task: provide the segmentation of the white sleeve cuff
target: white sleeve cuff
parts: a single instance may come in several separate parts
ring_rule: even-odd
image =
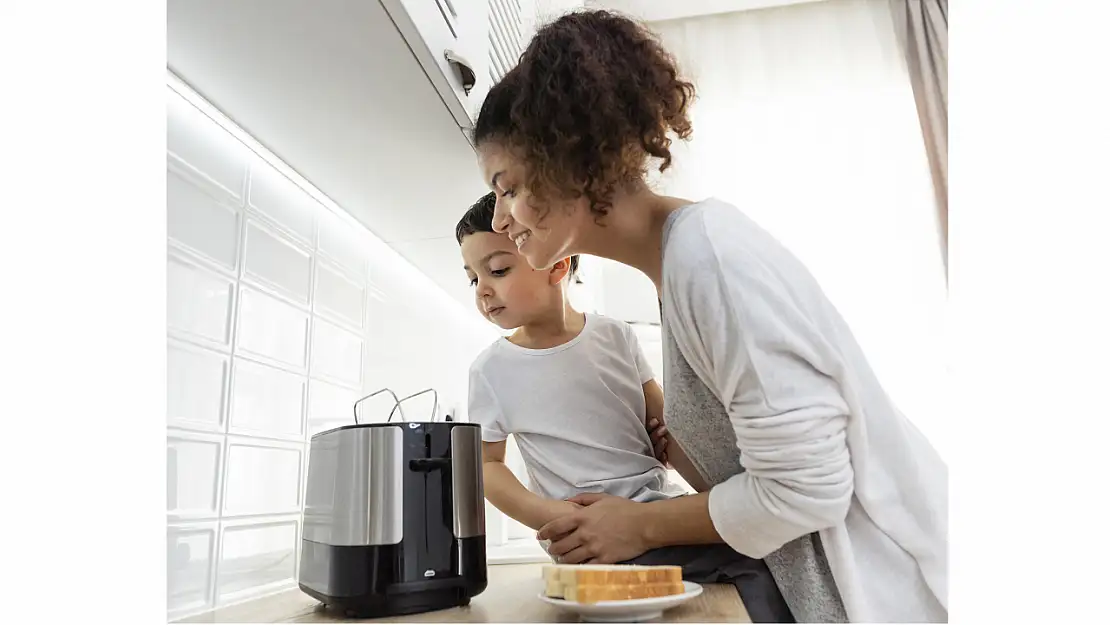
[[[790,539],[781,540],[773,528],[777,526],[785,528],[785,523],[763,511],[761,506],[753,505],[740,495],[751,486],[743,482],[750,482],[751,476],[741,473],[712,488],[709,494],[708,505],[710,517],[717,531],[728,545],[738,552],[747,556],[760,559],[775,551]]]
[[[484,442],[493,443],[502,442],[507,441],[508,435],[502,432],[494,430],[482,425],[482,441]]]

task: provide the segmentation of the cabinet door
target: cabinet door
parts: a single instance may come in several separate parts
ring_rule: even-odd
[[[532,22],[534,21],[534,0],[481,0],[487,3],[488,19],[488,35],[487,39],[489,78],[492,84],[497,82],[513,67],[517,64],[520,55],[530,39]]]
[[[490,84],[488,66],[488,26],[486,0],[380,0],[460,127],[470,127]],[[466,89],[456,63],[464,63],[473,73],[475,81],[472,87]]]
[[[520,55],[529,44],[537,29],[566,13],[581,9],[585,6],[584,0],[481,0],[488,3],[489,21],[489,60],[490,78],[494,84],[510,69],[517,64]]]

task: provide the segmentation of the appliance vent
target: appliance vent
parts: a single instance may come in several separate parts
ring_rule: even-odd
[[[516,65],[522,52],[521,17],[521,6],[519,0],[488,0],[489,38],[489,75],[491,84],[495,84],[511,69]]]

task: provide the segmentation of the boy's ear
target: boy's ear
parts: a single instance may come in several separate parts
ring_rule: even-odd
[[[549,271],[549,283],[553,286],[561,282],[565,278],[566,278],[570,270],[570,257],[555,262]]]

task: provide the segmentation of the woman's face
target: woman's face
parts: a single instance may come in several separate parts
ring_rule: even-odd
[[[480,169],[485,180],[497,197],[492,225],[496,232],[508,235],[527,262],[535,269],[547,269],[560,260],[579,252],[575,247],[583,229],[591,224],[585,198],[568,201],[539,200],[525,187],[526,171],[524,164],[502,145],[494,142],[486,142],[478,149]]]

